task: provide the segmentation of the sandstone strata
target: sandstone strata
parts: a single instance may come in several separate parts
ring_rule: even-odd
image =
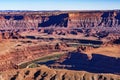
[[[8,53],[1,55],[0,56],[0,71],[4,71],[12,69],[18,69],[18,64],[22,63],[23,62],[31,61],[35,59],[40,58],[41,56],[45,56],[45,55],[53,53],[51,52],[60,51],[68,47],[67,45],[66,47],[66,44],[59,45],[57,44],[55,45],[39,45],[29,46],[27,47],[14,49]]]
[[[83,11],[71,12],[73,11],[67,12],[61,12],[63,11],[57,12],[58,11],[54,12],[42,12],[38,11],[34,12],[26,12],[28,11],[20,12],[15,11],[11,12],[0,12],[0,29],[28,29],[35,28],[35,29],[39,27],[66,27],[70,28],[83,27],[100,27],[98,26],[107,27],[116,27],[120,26],[120,11],[118,10],[114,11],[114,10],[112,11]]]

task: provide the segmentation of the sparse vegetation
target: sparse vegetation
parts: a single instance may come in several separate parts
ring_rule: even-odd
[[[50,60],[55,60],[60,59],[58,58],[64,54],[65,53],[55,52],[54,54],[42,57],[39,58],[32,61],[26,62],[19,65],[20,70],[21,68],[25,68],[29,65],[33,63],[40,62],[46,62]],[[59,53],[59,54],[58,55],[58,53]]]
[[[34,63],[30,64],[26,67],[28,68],[32,68],[39,67],[41,65]]]

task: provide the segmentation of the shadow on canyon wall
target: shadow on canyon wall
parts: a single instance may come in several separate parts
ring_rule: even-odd
[[[115,44],[120,44],[120,38],[115,40],[112,42]]]
[[[64,67],[65,69],[74,70],[86,71],[94,73],[108,73],[119,74],[120,72],[120,58],[118,58],[110,57],[98,54],[92,54],[92,59],[90,60],[87,55],[79,52],[71,52],[73,53],[69,53],[69,55],[62,63],[60,62],[61,63],[57,62],[62,66],[63,65],[71,65],[71,67]],[[43,64],[46,64],[48,66],[55,63],[55,61],[49,61],[45,63],[41,63]],[[58,66],[57,68],[63,68],[59,66]]]
[[[78,70],[82,70],[90,72],[99,73],[120,73],[120,58],[117,59],[113,57],[110,57],[98,54],[92,54],[92,58],[93,59],[89,60],[87,55],[85,54],[80,53],[78,52],[74,52],[76,53],[71,53],[70,58],[65,60],[62,64],[70,65],[74,66],[68,69]]]
[[[8,15],[3,17],[6,19],[9,20],[11,19],[16,20],[23,20],[24,18],[24,16],[23,15],[19,15],[13,16]]]
[[[43,20],[43,22],[38,24],[39,27],[43,27],[56,26],[67,27],[68,21],[68,14],[61,14],[57,15],[51,16],[48,18],[50,19],[44,22]]]

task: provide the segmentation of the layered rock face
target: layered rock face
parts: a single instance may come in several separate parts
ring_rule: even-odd
[[[28,11],[20,12],[0,12],[0,29],[28,29],[42,27],[66,27],[70,28],[83,27],[96,27],[100,26],[105,27],[116,27],[120,26],[120,11],[118,10],[119,11],[115,10],[117,11],[85,11],[71,12],[73,11],[69,12],[61,12],[63,11],[57,12],[27,12]]]
[[[31,61],[37,58],[41,58],[39,57],[44,56],[50,54],[51,54],[51,52],[57,51],[61,51],[63,47],[63,50],[65,46],[65,48],[69,46],[66,46],[66,44],[62,44],[62,45],[57,44],[55,45],[38,45],[26,47],[22,49],[20,48],[15,49],[12,51],[6,54],[0,55],[0,71],[4,71],[12,69],[18,69],[18,64],[22,63],[23,62]]]
[[[68,13],[58,12],[60,13],[56,12],[52,13],[54,12],[30,12],[24,11],[26,12],[0,12],[0,29],[3,30],[7,30],[22,29],[35,29],[39,27],[43,27],[54,26],[60,26],[67,27],[67,23]]]
[[[2,13],[1,11],[0,16],[0,29],[19,29],[32,28],[30,27],[36,28],[38,26],[38,22],[41,22],[41,18],[40,20],[39,16],[37,17],[38,16],[33,14],[32,16],[29,12],[29,14],[20,12],[7,12],[3,13],[5,12]]]
[[[71,27],[76,27],[74,26],[79,27],[96,27],[100,26],[105,27],[118,27],[120,24],[120,12],[118,11],[94,11],[92,12],[85,12],[73,13],[69,13],[69,19],[68,26]]]

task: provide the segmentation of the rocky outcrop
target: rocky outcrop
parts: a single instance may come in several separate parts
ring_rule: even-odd
[[[77,49],[78,52],[84,52],[94,49],[92,46],[79,46]]]
[[[16,70],[7,71],[0,74],[0,80],[119,80],[120,78],[120,76],[119,75],[107,74],[96,74],[82,71],[78,71],[64,70],[51,69],[45,66],[40,66],[42,67],[32,69],[28,69]]]
[[[18,33],[20,32],[14,32],[16,31],[6,32],[8,31],[4,32],[1,32],[0,34],[2,39],[16,39],[25,38]]]
[[[70,28],[85,27],[100,27],[98,26],[105,27],[116,27],[120,26],[120,11],[118,10],[112,11],[112,10],[110,11],[78,11],[76,12],[72,11],[68,12],[66,11],[67,12],[62,11],[56,12],[58,11],[54,12],[42,12],[38,11],[34,12],[33,11],[29,12],[26,11],[20,12],[15,11],[11,12],[7,11],[9,12],[0,12],[0,28],[1,30],[6,29],[6,30],[13,29],[13,30],[16,29],[33,29],[33,28],[35,29],[39,27],[66,27]]]
[[[66,49],[66,48],[70,46],[65,43],[61,42],[59,44],[58,42],[55,46],[55,49],[62,50]]]

